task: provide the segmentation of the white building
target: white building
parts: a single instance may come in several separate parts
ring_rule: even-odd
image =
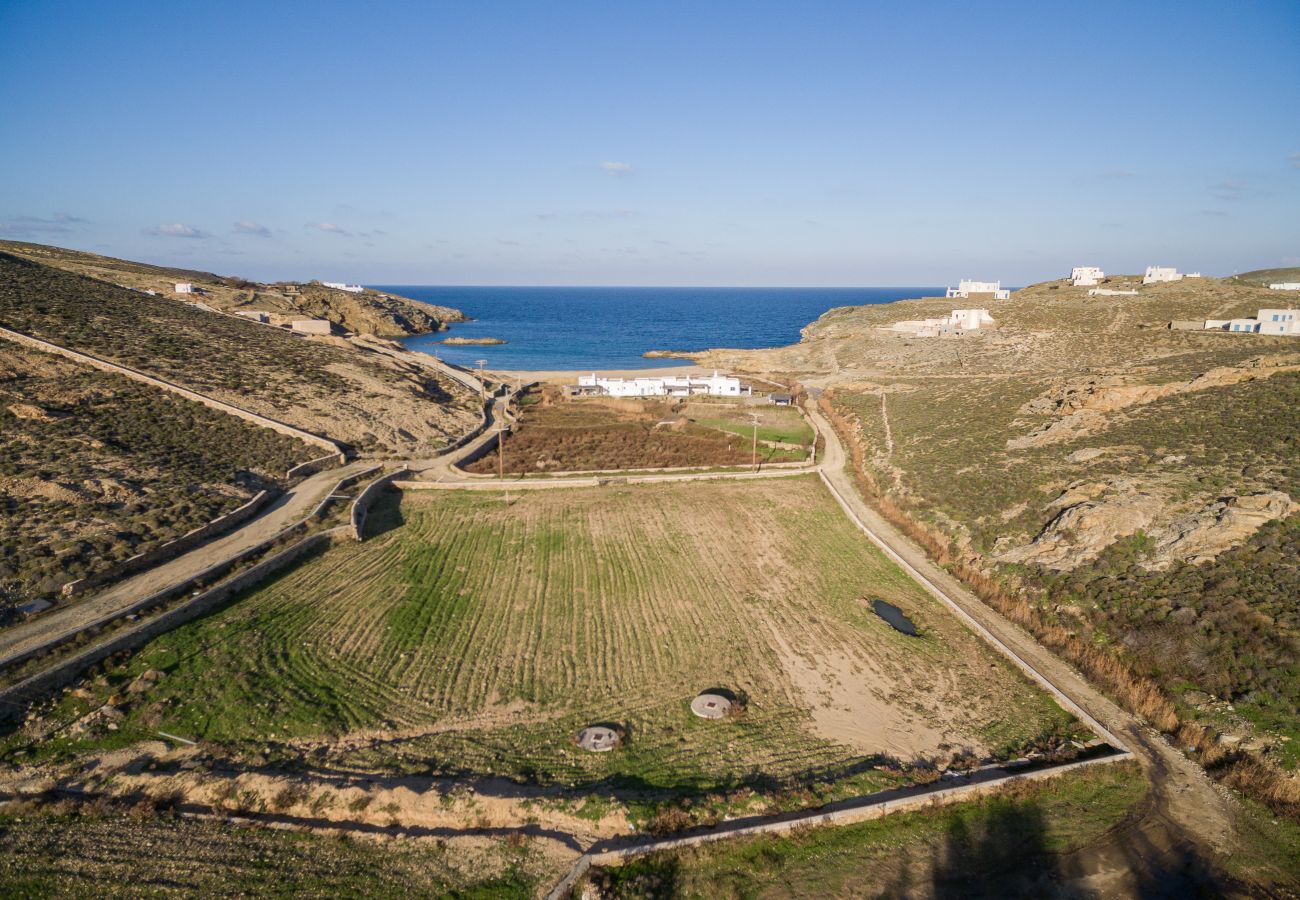
[[[1300,335],[1300,313],[1293,309],[1260,309],[1257,317],[1259,322],[1258,333],[1269,335]]]
[[[324,287],[355,293],[362,293],[365,289],[360,285],[351,285],[344,283],[322,282]]]
[[[967,299],[973,294],[979,295],[986,294],[993,294],[993,299],[1002,300],[1009,298],[1010,289],[1002,289],[999,282],[978,282],[962,279],[957,288],[947,288],[946,298],[960,298]]]
[[[1088,291],[1088,296],[1131,296],[1139,293],[1135,290],[1119,290],[1111,289],[1093,288]]]
[[[1300,291],[1300,282],[1286,282],[1282,283],[1274,283],[1269,285],[1269,288],[1273,290],[1294,291]]]
[[[1175,267],[1161,267],[1149,266],[1146,270],[1142,284],[1146,284],[1166,282],[1176,282],[1182,280],[1184,276],[1178,273]]]
[[[261,323],[266,324],[270,324],[270,313],[266,311],[250,310],[236,311],[235,315]]]
[[[314,335],[329,335],[331,332],[331,324],[329,320],[323,319],[299,319],[291,322],[291,329],[295,332]]]
[[[986,308],[953,310],[947,317],[918,320],[903,320],[892,324],[892,330],[911,334],[922,337],[932,337],[978,330],[982,327],[994,325],[995,321]]]
[[[192,283],[176,283],[174,287],[174,292],[178,294],[192,294],[194,291],[194,287]]]
[[[587,392],[619,397],[671,396],[675,397],[705,394],[712,396],[749,396],[753,391],[748,385],[742,385],[739,378],[721,375],[715,370],[711,377],[690,376],[639,377],[629,379],[599,376],[594,373],[578,377],[578,388]]]
[[[1095,286],[1105,277],[1103,271],[1097,267],[1073,267],[1070,279],[1073,286]]]
[[[1300,336],[1300,311],[1293,309],[1260,309],[1256,318],[1238,318],[1227,320],[1205,320],[1205,330],[1217,330],[1235,333],[1249,333],[1279,336]]]

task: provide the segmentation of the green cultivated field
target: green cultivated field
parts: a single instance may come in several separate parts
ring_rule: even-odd
[[[897,783],[914,755],[943,756],[969,745],[980,753],[1008,752],[1069,727],[1069,719],[869,545],[813,477],[742,483],[722,482],[531,492],[506,507],[496,494],[439,492],[392,498],[376,507],[367,543],[339,545],[219,613],[157,639],[109,677],[108,690],[152,666],[168,676],[144,698],[129,705],[121,730],[110,736],[55,740],[42,752],[122,744],[161,731],[224,744],[228,751],[284,761],[319,747],[332,768],[475,778],[495,774],[526,782],[663,797],[752,790],[793,804],[817,797]],[[733,720],[708,723],[691,716],[686,705],[697,692],[716,686],[748,696],[748,712]],[[576,729],[594,722],[617,722],[630,740],[613,754],[586,754],[570,745]],[[883,597],[902,607],[923,629],[919,639],[893,632],[861,600]],[[869,735],[845,739],[836,732],[835,710]]]

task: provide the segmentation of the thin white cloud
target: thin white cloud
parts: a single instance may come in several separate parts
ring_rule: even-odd
[[[629,175],[633,172],[633,168],[631,164],[625,162],[613,161],[603,161],[600,166],[606,173],[616,177],[621,177]]]
[[[1291,154],[1289,158],[1292,166],[1294,168],[1300,169],[1300,152]]]
[[[146,230],[147,234],[156,236],[186,238],[195,239],[209,236],[200,230],[191,226],[180,223],[165,223]]]
[[[271,232],[269,228],[254,221],[248,220],[241,220],[234,223],[233,228],[235,233],[250,235],[266,238],[271,236]]]
[[[338,225],[330,222],[321,222],[319,223],[307,223],[304,227],[317,230],[326,233],[335,234],[341,236],[350,236],[350,232]]]
[[[24,215],[14,217],[0,223],[0,234],[16,238],[36,237],[44,235],[73,233],[80,225],[86,224],[88,220],[65,213],[55,213],[48,217]]]

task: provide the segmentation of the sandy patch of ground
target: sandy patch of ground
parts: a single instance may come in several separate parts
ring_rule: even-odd
[[[788,676],[802,696],[813,717],[814,729],[821,737],[850,746],[864,753],[880,753],[905,761],[939,752],[950,736],[881,695],[872,686],[885,679],[884,673],[875,670],[869,661],[841,650],[822,647],[809,656],[798,653],[777,628],[769,625],[772,641]]]

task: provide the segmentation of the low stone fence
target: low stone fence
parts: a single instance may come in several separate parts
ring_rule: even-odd
[[[341,454],[332,453],[323,456],[308,460],[289,469],[286,474],[286,479],[292,479],[309,476],[323,470],[347,463],[346,457]]]
[[[84,625],[75,632],[55,636],[39,644],[0,660],[0,670],[6,669],[48,652],[73,639],[79,634],[102,627],[122,618],[149,610],[199,585],[220,577],[244,560],[263,552],[276,542],[306,527],[314,520],[320,518],[336,493],[360,478],[379,470],[380,466],[373,467],[344,477],[334,487],[304,518],[288,526],[273,537],[231,555],[196,574],[182,579],[127,606],[113,611]]]
[[[156,637],[212,611],[236,594],[255,585],[264,579],[286,568],[309,553],[322,548],[332,540],[332,532],[321,532],[304,538],[253,566],[231,579],[215,586],[149,621],[116,634],[108,640],[74,655],[54,666],[0,691],[0,720],[15,718],[33,701],[69,683],[90,667],[117,653],[137,649]]]
[[[61,592],[64,597],[71,598],[87,590],[158,564],[190,550],[212,537],[248,520],[270,499],[270,493],[263,489],[244,505],[152,550],[139,554],[101,571],[63,585]]]
[[[798,477],[812,477],[817,468],[794,468],[764,470],[757,472],[748,471],[647,475],[609,475],[597,477],[510,479],[505,480],[493,479],[442,481],[397,481],[394,486],[402,490],[465,490],[476,491],[557,489],[583,487],[616,486],[715,480],[757,480]]]
[[[341,461],[346,461],[346,454],[343,447],[330,440],[287,424],[216,399],[165,380],[116,363],[110,362],[90,354],[73,350],[5,328],[0,327],[0,337],[30,348],[54,354],[166,390],[183,397],[321,448]]]
[[[635,858],[658,852],[689,848],[720,841],[771,834],[786,834],[811,827],[852,825],[893,814],[956,804],[999,792],[1009,784],[1044,781],[1086,768],[1131,760],[1131,754],[1124,752],[1023,772],[1008,773],[980,782],[968,783],[946,788],[927,787],[891,790],[834,804],[835,808],[777,815],[752,824],[736,823],[724,824],[709,831],[692,833],[673,838],[652,839],[622,847],[605,850],[593,849],[578,859],[571,870],[547,895],[547,900],[565,900],[591,866],[619,866]]]
[[[350,522],[351,534],[356,541],[364,541],[364,527],[369,508],[382,492],[403,475],[409,474],[409,467],[404,464],[397,469],[372,481],[353,501],[350,512]]]

